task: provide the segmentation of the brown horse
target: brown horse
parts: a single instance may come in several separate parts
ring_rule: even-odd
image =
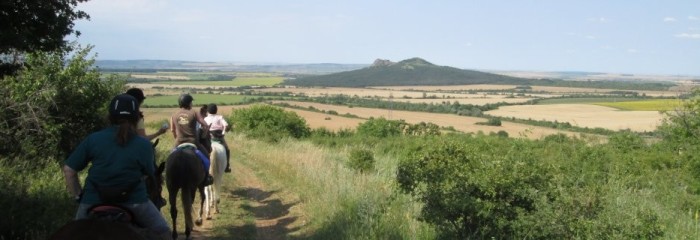
[[[194,147],[180,148],[171,153],[166,162],[165,168],[166,180],[166,184],[169,193],[170,211],[172,222],[172,235],[173,239],[177,239],[177,228],[176,224],[177,216],[177,199],[178,191],[182,191],[181,195],[182,207],[184,211],[185,221],[185,230],[186,238],[190,239],[193,227],[192,208],[196,192],[198,189],[203,203],[205,197],[203,184],[205,176],[204,167],[199,157],[195,154]]]

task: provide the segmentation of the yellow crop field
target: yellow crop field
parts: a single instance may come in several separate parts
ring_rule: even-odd
[[[654,131],[661,122],[664,116],[658,111],[624,111],[609,107],[590,104],[549,104],[547,105],[525,105],[503,106],[498,109],[486,112],[487,114],[500,117],[552,121],[567,122],[575,126],[594,128],[602,128],[614,130],[621,130],[628,129],[634,131]]]
[[[608,102],[592,103],[596,105],[611,107],[622,110],[633,111],[670,111],[682,106],[682,100],[676,99],[655,99],[651,100],[631,101],[612,102]]]

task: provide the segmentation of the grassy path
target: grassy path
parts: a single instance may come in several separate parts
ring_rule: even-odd
[[[243,149],[235,149],[232,144],[232,165],[233,172],[225,174],[224,183],[221,189],[220,213],[214,215],[214,219],[206,222],[203,226],[196,228],[197,232],[194,239],[288,239],[288,234],[300,229],[289,226],[300,218],[290,209],[298,203],[291,194],[267,185],[258,175],[251,165],[251,156],[245,153]]]

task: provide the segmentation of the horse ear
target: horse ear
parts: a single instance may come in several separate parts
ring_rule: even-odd
[[[159,138],[155,138],[157,139],[152,143],[152,147],[155,148],[156,148],[156,147],[159,143]]]

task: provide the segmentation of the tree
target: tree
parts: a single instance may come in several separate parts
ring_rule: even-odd
[[[22,55],[27,52],[42,51],[55,51],[68,45],[64,37],[71,34],[81,35],[79,31],[74,31],[74,21],[81,19],[89,19],[89,15],[83,11],[74,9],[78,3],[89,1],[87,0],[3,0],[0,4],[0,36],[0,77],[16,72],[22,64]]]
[[[102,79],[99,72],[93,67],[94,59],[87,58],[92,47],[85,48],[75,47],[75,52],[60,51],[54,52],[35,52],[27,55],[25,64],[15,75],[5,76],[0,85],[0,118],[0,136],[0,152],[14,157],[21,156],[26,159],[39,159],[64,158],[89,133],[103,127],[105,123],[106,105],[111,97],[123,91],[124,82],[117,80],[115,74]],[[51,161],[35,161],[31,164],[40,165]]]
[[[692,145],[696,145],[700,139],[700,88],[693,89],[693,91],[689,99],[685,101],[683,105],[677,110],[665,113],[667,117],[659,128],[659,132],[661,133],[665,140],[677,143],[682,143]]]

